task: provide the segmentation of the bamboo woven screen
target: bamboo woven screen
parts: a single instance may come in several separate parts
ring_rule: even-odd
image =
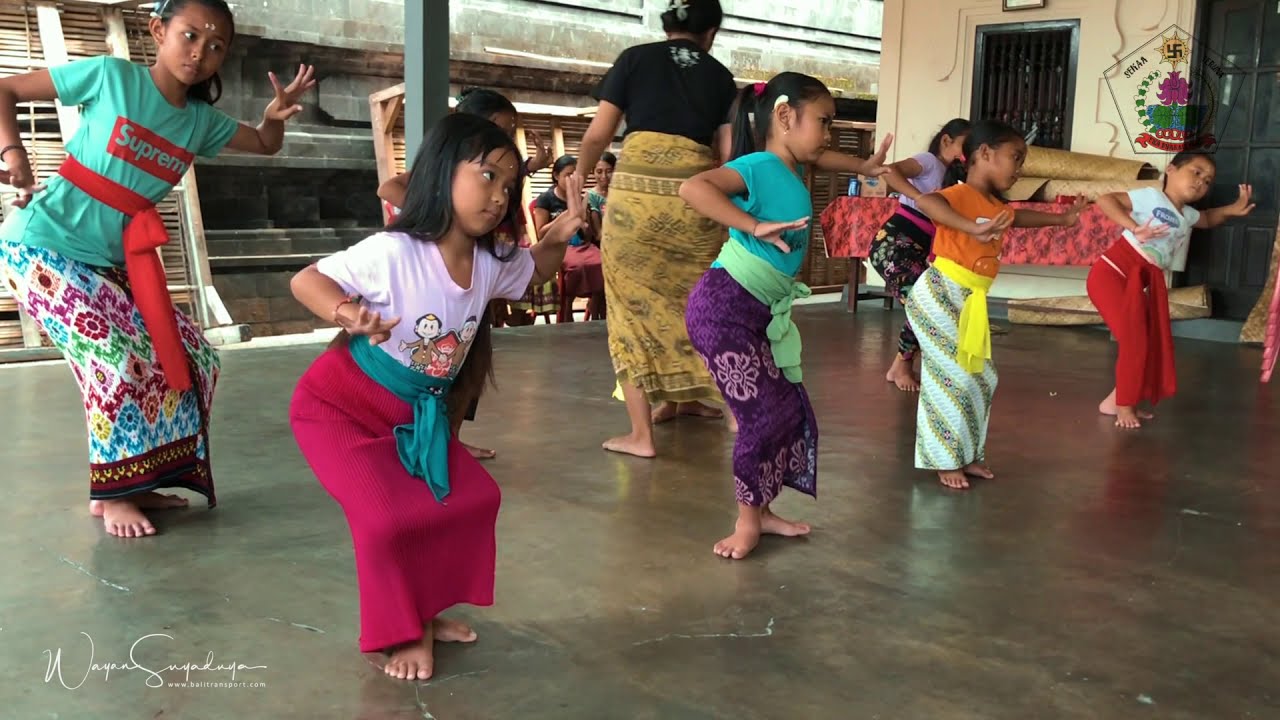
[[[821,227],[817,219],[833,198],[846,193],[850,174],[818,172],[810,172],[807,179],[813,202],[813,221],[810,251],[798,277],[814,288],[845,285],[849,278],[849,260],[827,258]],[[517,143],[527,154],[526,133],[534,131],[551,144],[556,157],[566,154],[576,155],[590,122],[588,118],[569,115],[555,115],[520,113],[516,135]],[[386,125],[382,120],[393,106],[397,107],[394,124],[385,131],[389,136],[392,157],[389,163],[382,157],[377,158],[380,182],[405,169],[404,121],[398,105],[402,100],[402,89],[392,88],[370,97],[375,134]],[[837,121],[832,128],[832,148],[859,157],[869,157],[873,148],[873,131],[870,125]],[[525,207],[551,184],[551,173],[544,170],[527,179],[523,201]],[[375,142],[375,148],[383,146]]]
[[[41,40],[36,1],[0,1],[0,78],[47,68],[49,64]],[[172,241],[160,251],[172,295],[177,306],[199,323],[199,314],[193,304],[196,297],[193,263],[200,261],[188,252],[192,245],[184,206],[183,189],[177,189],[158,205]],[[46,178],[53,174],[66,156],[62,135],[54,103],[39,102],[19,105],[19,125],[37,178]],[[97,4],[57,3],[66,54],[69,61],[109,54],[104,8]],[[0,351],[25,348],[50,346],[48,339],[32,325],[28,325],[27,338],[24,342],[23,324],[14,299],[0,286]],[[144,63],[154,58],[154,45],[146,26],[149,15],[144,11],[126,8],[123,13],[131,60]],[[11,191],[0,193],[0,219],[13,208],[8,203],[15,197]]]

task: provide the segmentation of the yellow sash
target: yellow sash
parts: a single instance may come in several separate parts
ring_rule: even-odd
[[[970,373],[982,373],[985,361],[992,357],[990,326],[987,299],[987,294],[995,279],[975,273],[944,257],[936,257],[932,265],[947,278],[971,291],[965,301],[959,318],[956,359],[963,369]]]

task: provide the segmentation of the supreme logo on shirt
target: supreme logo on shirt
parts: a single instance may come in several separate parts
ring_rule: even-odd
[[[108,153],[129,163],[150,174],[171,184],[179,183],[195,158],[193,153],[172,143],[141,125],[124,117],[119,117],[108,143]]]

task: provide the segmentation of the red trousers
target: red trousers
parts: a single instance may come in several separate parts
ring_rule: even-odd
[[[1176,379],[1167,294],[1163,272],[1122,237],[1092,266],[1087,279],[1087,294],[1118,342],[1118,356],[1116,366],[1116,404],[1122,406],[1133,406],[1144,400],[1154,404],[1176,392]]]

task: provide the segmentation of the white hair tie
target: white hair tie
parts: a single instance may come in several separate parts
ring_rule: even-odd
[[[670,11],[675,11],[677,18],[681,21],[687,21],[689,4],[686,0],[673,0],[667,10]]]
[[[777,97],[773,106],[773,109],[776,110],[779,105],[789,102],[789,98],[786,94],[782,94]]]

